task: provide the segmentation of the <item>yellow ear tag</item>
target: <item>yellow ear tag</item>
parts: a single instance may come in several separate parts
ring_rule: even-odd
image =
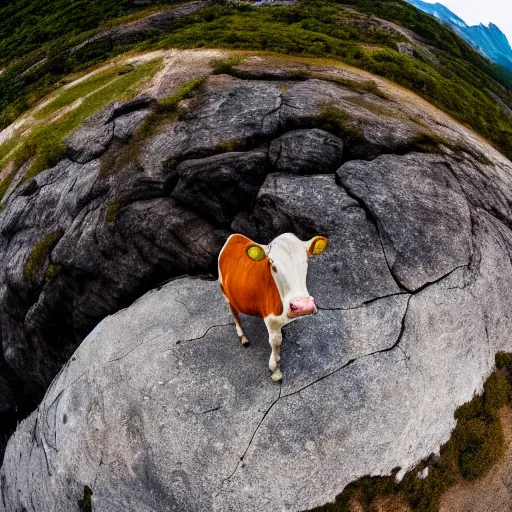
[[[327,245],[327,239],[323,238],[320,239],[316,241],[313,249],[312,254],[318,254],[322,253],[325,249]]]
[[[265,252],[262,247],[255,245],[251,246],[247,249],[247,254],[249,258],[255,261],[259,261],[263,260],[266,256]]]

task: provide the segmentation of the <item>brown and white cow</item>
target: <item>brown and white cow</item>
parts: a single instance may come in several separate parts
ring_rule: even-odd
[[[272,348],[269,364],[273,380],[278,381],[283,378],[278,366],[282,336],[281,328],[295,319],[317,312],[314,298],[310,296],[306,286],[306,280],[308,261],[311,255],[322,253],[327,245],[327,239],[319,235],[308,241],[302,241],[289,232],[279,236],[267,245],[261,245],[240,234],[231,235],[227,240],[219,255],[219,279],[220,287],[228,302],[235,320],[237,333],[245,346],[249,342],[240,325],[239,313],[263,318],[269,334],[269,342]]]

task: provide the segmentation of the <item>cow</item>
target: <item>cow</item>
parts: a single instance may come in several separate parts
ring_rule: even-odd
[[[278,365],[280,358],[280,346],[282,342],[282,327],[300,317],[306,316],[317,312],[315,300],[310,295],[306,286],[306,278],[309,257],[324,252],[328,242],[327,238],[318,235],[308,241],[302,241],[293,234],[287,232],[277,237],[267,245],[261,245],[240,234],[234,234],[229,237],[220,252],[218,262],[220,288],[228,303],[235,320],[236,330],[244,346],[250,343],[241,327],[239,313],[263,318],[269,334],[269,340],[272,350],[269,361],[273,381],[279,381],[283,378]]]

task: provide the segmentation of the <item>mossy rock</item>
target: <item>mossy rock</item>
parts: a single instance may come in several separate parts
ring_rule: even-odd
[[[44,266],[51,251],[56,245],[64,233],[62,230],[58,230],[43,237],[33,248],[29,254],[24,269],[24,276],[28,279],[34,279],[39,275]]]

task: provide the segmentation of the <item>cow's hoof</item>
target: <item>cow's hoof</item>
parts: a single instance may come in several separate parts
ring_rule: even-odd
[[[244,346],[248,346],[250,342],[249,341],[245,335],[243,335],[241,339],[242,345]]]
[[[283,377],[281,372],[280,369],[277,369],[272,375],[271,377],[273,381],[278,382],[282,381],[282,379]]]

